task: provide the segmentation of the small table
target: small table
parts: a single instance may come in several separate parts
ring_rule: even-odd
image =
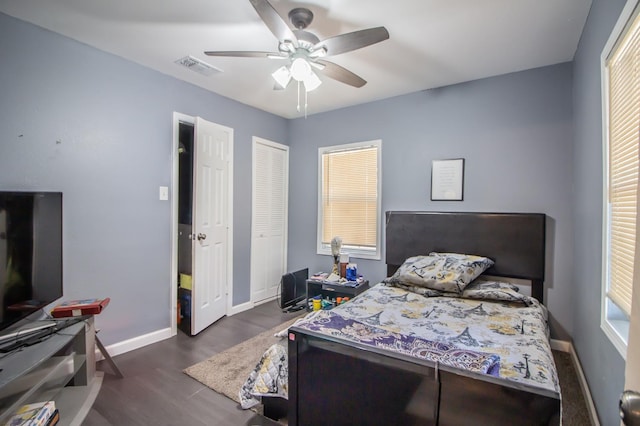
[[[335,282],[319,281],[310,279],[306,281],[307,301],[307,309],[310,310],[309,305],[309,300],[318,295],[319,295],[323,298],[328,296],[331,298],[344,297],[348,297],[352,298],[363,292],[369,288],[369,281],[365,280],[356,285],[348,285]]]

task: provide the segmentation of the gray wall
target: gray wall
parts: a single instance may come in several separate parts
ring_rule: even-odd
[[[594,0],[574,61],[574,150],[572,162],[574,166],[573,182],[574,228],[574,265],[573,270],[574,290],[574,326],[573,339],[603,425],[619,424],[617,401],[623,389],[625,362],[600,328],[602,232],[603,160],[600,56],[626,0]]]
[[[0,189],[62,191],[64,195],[64,298],[111,297],[111,305],[96,319],[105,344],[121,341],[170,326],[170,202],[158,201],[158,186],[170,186],[172,159],[172,115],[174,111],[203,118],[235,129],[234,162],[234,305],[248,301],[250,296],[249,282],[251,195],[251,138],[255,135],[286,144],[287,121],[283,119],[222,97],[13,18],[0,14],[0,172]]]
[[[553,337],[567,339],[573,329],[572,242],[571,180],[572,176],[572,66],[567,63],[412,94],[292,121],[290,129],[290,167],[289,268],[309,266],[312,271],[329,270],[331,263],[330,256],[316,256],[317,180],[317,147],[382,138],[382,210],[488,211],[493,212],[539,212],[549,215],[547,288],[545,295],[552,317]],[[431,160],[465,157],[464,202],[430,201]],[[386,275],[384,252],[382,261],[356,260],[359,271],[376,283]]]

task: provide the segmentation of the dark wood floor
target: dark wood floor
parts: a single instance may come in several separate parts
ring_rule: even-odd
[[[113,358],[124,375],[123,379],[115,378],[105,361],[98,363],[98,369],[105,372],[103,384],[97,399],[83,424],[84,426],[183,425],[189,426],[210,425],[276,425],[249,410],[241,410],[232,400],[213,391],[183,373],[183,369],[237,344],[292,318],[291,314],[282,313],[274,301],[230,317],[225,317],[193,338],[180,331],[171,338]]]

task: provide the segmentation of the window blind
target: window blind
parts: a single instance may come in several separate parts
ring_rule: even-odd
[[[609,286],[608,296],[621,310],[630,316],[635,255],[639,154],[640,114],[640,21],[637,15],[634,22],[607,62],[609,78],[609,189]]]
[[[378,148],[373,146],[359,148],[326,152],[321,156],[322,172],[322,244],[330,244],[331,239],[335,236],[341,237],[343,245],[364,248],[376,249],[378,222],[377,212],[378,194]]]

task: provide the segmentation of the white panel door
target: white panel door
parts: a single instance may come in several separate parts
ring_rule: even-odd
[[[276,296],[281,277],[286,271],[287,237],[288,185],[288,147],[277,143],[254,137],[253,160],[252,221],[251,268],[251,300],[255,303],[271,299]]]
[[[230,199],[229,188],[229,162],[233,133],[232,129],[212,123],[197,117],[195,121],[193,225],[193,268],[191,333],[195,335],[226,314],[228,281],[228,248],[229,220],[228,215]]]

